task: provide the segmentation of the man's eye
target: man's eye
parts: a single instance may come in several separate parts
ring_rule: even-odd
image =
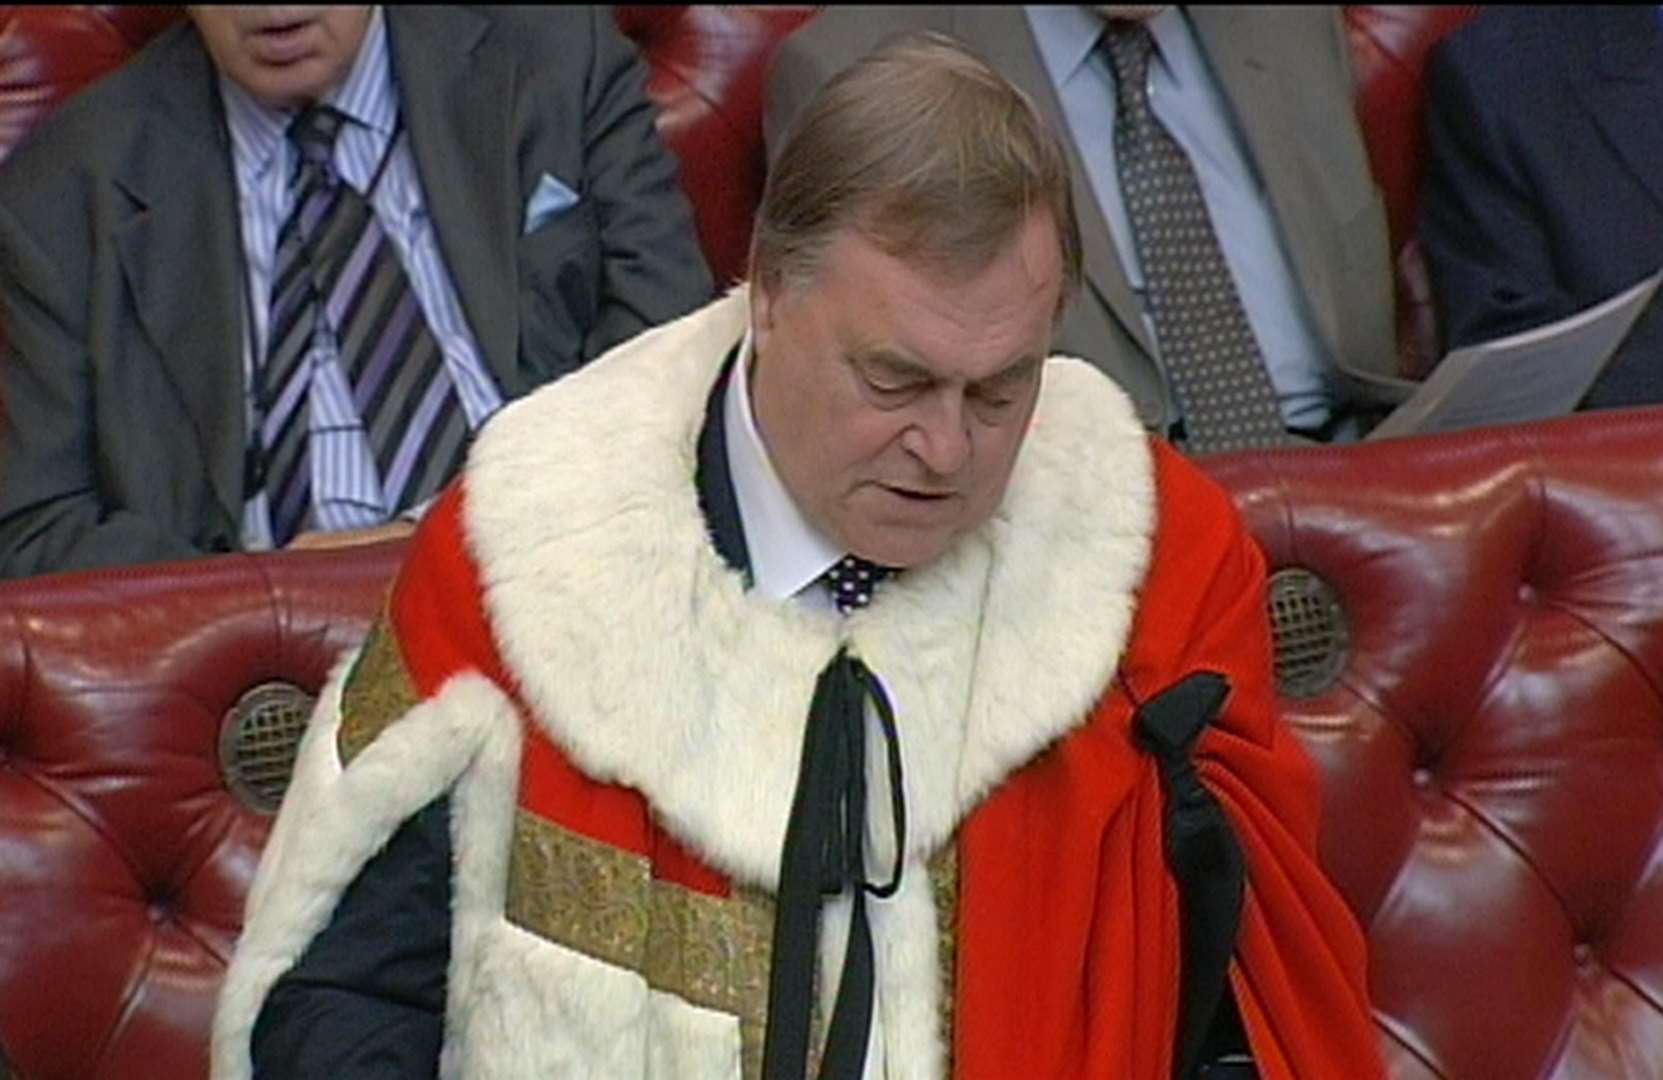
[[[971,391],[971,397],[977,405],[993,410],[1000,410],[1009,407],[1017,401],[1019,396],[1013,388],[1002,386],[996,388],[990,387],[976,388]]]
[[[878,375],[865,371],[863,378],[867,386],[875,393],[885,396],[896,397],[915,392],[919,389],[921,384],[917,381],[901,377]]]

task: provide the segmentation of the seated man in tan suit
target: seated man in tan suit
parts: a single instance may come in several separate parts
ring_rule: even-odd
[[[828,10],[791,36],[776,58],[768,87],[767,124],[771,148],[791,116],[822,82],[892,34],[911,28],[933,28],[967,44],[1027,94],[1068,145],[1084,247],[1086,284],[1059,326],[1058,348],[1094,362],[1129,391],[1146,425],[1198,453],[1288,442],[1288,432],[1322,440],[1353,438],[1407,389],[1396,372],[1390,269],[1384,214],[1357,124],[1347,47],[1337,8],[964,7]]]

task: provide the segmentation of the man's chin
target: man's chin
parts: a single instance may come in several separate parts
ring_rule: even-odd
[[[957,538],[957,530],[900,528],[882,528],[865,531],[860,536],[851,538],[847,548],[854,554],[883,566],[899,569],[918,567],[934,561],[945,553]]]
[[[318,100],[331,88],[327,80],[320,75],[317,69],[319,65],[310,57],[294,64],[273,64],[261,65],[246,73],[245,79],[239,80],[249,94],[270,108],[283,109],[299,108]]]

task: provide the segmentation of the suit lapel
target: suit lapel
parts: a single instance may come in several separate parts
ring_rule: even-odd
[[[1332,228],[1328,198],[1312,185],[1312,168],[1290,107],[1297,99],[1297,75],[1281,70],[1279,59],[1296,58],[1297,44],[1272,52],[1243,26],[1236,8],[1192,7],[1187,10],[1198,41],[1231,110],[1235,125],[1261,178],[1302,292],[1313,300],[1309,308],[1332,355],[1343,356],[1343,328],[1337,321],[1338,304],[1316,299],[1329,296],[1335,286],[1328,271],[1333,263],[1326,253],[1324,231]]]
[[[154,81],[155,107],[148,113],[144,154],[123,163],[114,181],[130,202],[131,213],[113,229],[122,269],[140,324],[176,388],[195,427],[212,488],[233,524],[241,519],[245,436],[243,352],[246,298],[234,180],[215,74],[194,30],[182,28],[155,62],[163,76]]]
[[[1623,164],[1633,173],[1651,195],[1663,206],[1663,110],[1658,103],[1663,101],[1663,30],[1659,29],[1657,9],[1650,5],[1626,9],[1596,8],[1596,69],[1576,82],[1580,98]]]
[[[1018,86],[1032,88],[1030,96],[1042,117],[1060,137],[1069,158],[1073,202],[1081,234],[1085,281],[1147,355],[1155,355],[1136,298],[1125,273],[1105,219],[1068,126],[1057,95],[1021,8],[1002,6],[963,6],[954,8],[951,32],[982,54],[992,67]]]
[[[518,170],[512,158],[509,127],[514,70],[509,51],[489,35],[490,23],[461,7],[390,6],[385,9],[394,69],[412,150],[444,260],[482,354],[506,397],[522,393],[517,362],[518,320],[516,256],[518,233]]]

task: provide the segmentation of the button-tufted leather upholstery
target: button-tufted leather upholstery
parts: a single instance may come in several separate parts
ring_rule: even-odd
[[[746,267],[753,214],[762,192],[766,162],[762,141],[761,100],[769,61],[778,42],[815,12],[811,6],[752,7],[732,5],[642,6],[617,7],[616,18],[620,29],[638,43],[651,62],[647,93],[661,109],[659,129],[678,158],[682,185],[692,198],[696,228],[718,287],[742,280]]]
[[[1425,375],[1439,359],[1435,311],[1428,272],[1415,233],[1425,143],[1422,80],[1428,52],[1439,39],[1477,14],[1477,6],[1350,6],[1346,8],[1346,27],[1359,90],[1357,107],[1373,172],[1385,201],[1396,282],[1397,326],[1401,373],[1413,376]]]
[[[243,903],[270,821],[237,805],[216,765],[222,721],[244,690],[272,679],[294,682],[314,695],[342,649],[361,640],[403,550],[395,544],[330,553],[221,557],[184,564],[42,578],[8,584],[0,593],[0,1045],[24,1078],[184,1078],[206,1073],[206,1036],[217,988],[241,923]]]
[[[1406,1078],[1663,1077],[1663,498],[1663,411],[1654,408],[1407,442],[1210,459],[1206,468],[1231,489],[1273,566],[1308,566],[1338,589],[1348,617],[1352,655],[1327,694],[1283,705],[1325,775],[1322,858],[1369,934],[1372,993],[1393,1075]]]
[[[1209,459],[1276,567],[1307,566],[1339,590],[1351,648],[1334,685],[1317,696],[1282,704],[1324,775],[1323,859],[1370,936],[1372,992],[1392,1073],[1402,1079],[1663,1076],[1663,499],[1663,409],[1585,414],[1553,423],[1420,440]],[[253,683],[285,678],[315,693],[337,649],[361,636],[395,564],[397,547],[331,553],[245,556],[12,583],[0,590],[0,1042],[25,1077],[188,1077],[202,1074],[209,1013],[267,823],[234,803],[216,774],[215,744],[224,711]]]
[[[41,118],[65,98],[120,63],[158,31],[182,17],[183,9],[175,6],[6,6],[0,6],[0,160],[7,156]]]

